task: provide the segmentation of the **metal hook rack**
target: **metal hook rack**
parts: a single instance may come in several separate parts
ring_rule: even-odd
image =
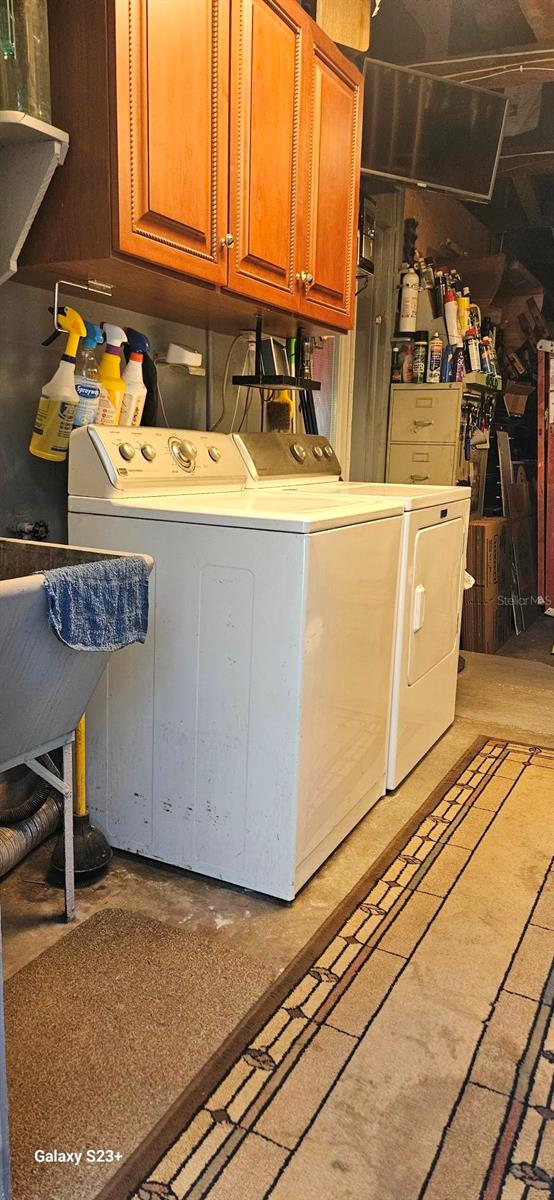
[[[296,340],[297,345],[296,354],[296,372],[295,376],[278,374],[272,375],[265,375],[263,371],[261,346],[263,333],[262,328],[262,317],[257,314],[255,329],[255,374],[246,376],[242,375],[232,375],[232,381],[233,385],[269,390],[286,390],[292,392],[300,392],[309,393],[321,390],[321,383],[310,378],[309,373],[305,371],[306,361],[306,344],[309,339],[305,336],[301,326],[298,326]]]
[[[113,292],[113,285],[96,280],[89,279],[86,284],[71,280],[61,279],[55,282],[54,290],[53,309],[54,327],[56,332],[64,332],[58,323],[57,315],[58,309],[60,288],[74,288],[92,294],[111,299]]]

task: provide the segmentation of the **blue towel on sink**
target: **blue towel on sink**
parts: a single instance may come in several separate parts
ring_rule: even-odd
[[[78,650],[114,651],[133,643],[145,641],[148,627],[148,566],[140,556],[110,558],[44,571],[50,623],[60,640],[72,648]]]

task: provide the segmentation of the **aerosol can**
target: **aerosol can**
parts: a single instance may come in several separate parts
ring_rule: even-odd
[[[126,328],[126,336],[130,351],[129,361],[123,372],[124,391],[119,420],[120,426],[139,426],[142,418],[146,396],[147,389],[144,383],[142,366],[144,353],[150,353],[150,344],[147,337],[134,329]]]
[[[444,306],[444,316],[448,334],[448,340],[450,344],[455,347],[461,347],[463,343],[460,334],[458,319],[458,308],[456,294],[451,287],[446,292]]]
[[[118,425],[125,385],[121,375],[121,360],[120,351],[127,338],[125,331],[118,326],[103,322],[102,327],[107,344],[99,364],[99,377],[105,393],[100,402],[97,417],[97,423],[101,425]]]
[[[438,332],[435,332],[429,343],[427,371],[427,383],[439,383],[441,379],[441,369],[443,349],[443,342]]]
[[[399,325],[399,333],[412,333],[416,331],[416,327],[420,278],[412,265],[402,276]]]
[[[479,372],[481,369],[481,361],[480,354],[479,341],[475,328],[469,327],[466,331],[464,337],[464,351],[466,372]]]
[[[33,432],[29,446],[30,452],[37,457],[58,462],[64,461],[67,455],[69,440],[78,404],[78,398],[75,386],[75,364],[77,350],[80,338],[86,335],[85,323],[79,313],[69,307],[58,308],[58,324],[68,335],[65,351],[54,375],[43,387],[35,419]]]

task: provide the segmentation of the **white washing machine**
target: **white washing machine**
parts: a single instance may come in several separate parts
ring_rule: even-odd
[[[451,724],[455,714],[459,642],[471,490],[453,487],[372,483],[347,483],[340,480],[340,465],[326,438],[307,435],[269,434],[234,435],[253,483],[256,487],[310,488],[310,494],[385,497],[401,502],[404,512],[387,772],[387,789],[394,790]]]
[[[69,532],[73,544],[151,552],[156,563],[151,585],[151,620],[146,646],[134,646],[113,657],[88,711],[88,796],[92,817],[116,847],[289,900],[386,790],[388,699],[391,690],[396,598],[402,528],[402,505],[396,500],[247,491],[245,466],[233,440],[224,434],[88,426],[72,433],[69,460]]]

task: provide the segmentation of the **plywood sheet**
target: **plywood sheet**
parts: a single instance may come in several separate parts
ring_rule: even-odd
[[[371,0],[317,0],[316,13],[317,23],[334,41],[361,51],[367,51],[370,43],[370,18]]]

